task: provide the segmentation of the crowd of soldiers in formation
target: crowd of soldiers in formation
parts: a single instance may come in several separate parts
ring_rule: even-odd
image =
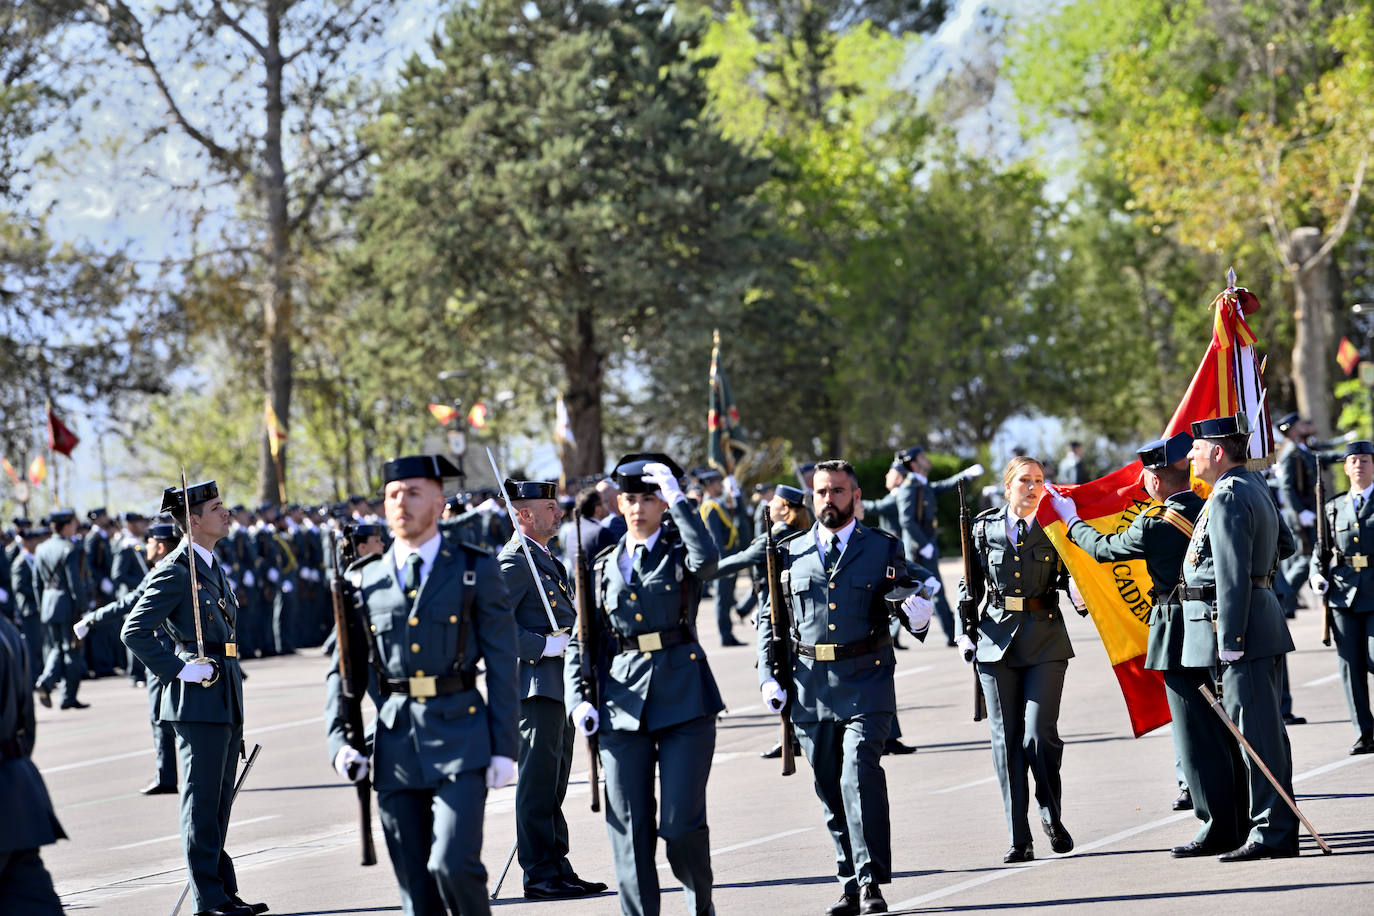
[[[886,911],[880,887],[891,880],[890,830],[880,756],[915,750],[900,741],[891,674],[902,631],[924,642],[933,616],[976,669],[989,705],[993,753],[1011,839],[1005,863],[1034,859],[1027,814],[1031,795],[1052,850],[1064,854],[1075,845],[1060,816],[1058,705],[1070,649],[1056,593],[1079,600],[1034,514],[1048,482],[1083,483],[1082,444],[1074,443],[1057,469],[1013,457],[974,526],[979,584],[961,581],[955,595],[982,608],[979,632],[971,634],[950,606],[940,576],[935,499],[958,480],[982,475],[981,465],[937,482],[919,445],[896,453],[880,499],[861,499],[852,467],[836,460],[798,466],[798,486],[759,484],[747,499],[734,478],[704,467],[687,474],[663,454],[625,455],[611,476],[561,495],[552,483],[507,481],[504,491],[441,495],[454,469],[438,455],[388,461],[384,500],[355,497],[331,507],[223,507],[213,482],[163,496],[168,517],[56,511],[36,525],[16,517],[0,565],[0,605],[25,653],[27,715],[1,722],[0,768],[26,759],[32,748],[32,701],[80,710],[76,689],[83,677],[121,674],[148,686],[159,771],[144,793],[176,792],[196,764],[196,741],[188,739],[178,768],[170,730],[182,735],[200,690],[238,689],[241,661],[334,644],[328,576],[346,565],[370,655],[367,690],[386,724],[357,748],[345,742],[337,670],[330,667],[328,757],[343,778],[358,782],[372,772],[404,908],[409,913],[488,912],[479,830],[459,840],[461,814],[480,818],[480,799],[517,773],[517,843],[526,899],[562,899],[604,893],[607,885],[578,877],[570,863],[564,801],[575,733],[597,737],[621,912],[658,913],[658,883],[653,848],[661,836],[691,913],[713,913],[705,799],[716,716],[724,708],[699,641],[697,603],[711,596],[721,647],[745,645],[734,630],[753,620],[762,700],[795,724],[795,748],[806,754],[835,847],[841,896],[829,916]],[[1271,489],[1295,547],[1265,584],[1290,618],[1308,581],[1315,593],[1346,586],[1344,613],[1363,611],[1362,582],[1338,567],[1359,562],[1360,509],[1341,526],[1348,543],[1321,569],[1311,564],[1321,463],[1310,425],[1292,414],[1278,424],[1285,437]],[[1232,741],[1225,777],[1197,765],[1198,748],[1178,747],[1181,809],[1199,789],[1213,796],[1197,839],[1173,850],[1175,856],[1221,853],[1223,862],[1296,854],[1296,826],[1277,844],[1262,821],[1275,813],[1244,794],[1258,791]],[[222,844],[228,809],[218,794],[182,806],[182,829],[197,914],[238,916],[268,911],[242,899]],[[194,602],[165,597],[159,612],[143,593],[164,567],[190,568],[187,527],[214,552],[200,579],[225,585],[218,660],[200,670],[188,644]],[[32,896],[32,913],[61,912],[36,850],[64,834],[41,804],[33,817],[51,824],[0,849],[0,892],[48,883]],[[1369,636],[1342,612],[1336,625],[1341,672],[1359,738],[1350,753],[1374,753],[1368,719]],[[586,556],[598,619],[609,641],[595,694],[589,690],[572,612],[576,563]],[[768,609],[764,546],[771,533],[784,568],[783,591],[791,606],[791,672],[778,671]],[[1182,435],[1141,449],[1148,485],[1189,466]],[[443,759],[397,762],[386,734],[397,730],[411,746],[420,732],[444,747]],[[1049,495],[1082,547],[1106,555],[1123,548],[1076,526],[1073,503],[1049,487]],[[452,701],[483,723],[446,734],[419,710]],[[461,624],[436,656],[411,627],[431,618]],[[1189,783],[1233,782],[1225,804],[1236,810],[1228,839],[1218,841],[1218,791]],[[437,595],[423,585],[453,554],[464,570]],[[172,675],[144,669],[157,622]],[[218,742],[242,741],[242,693]],[[1181,586],[1202,552],[1190,523]],[[1238,430],[1193,430],[1203,448]],[[1301,724],[1289,707],[1282,647],[1283,724]],[[743,572],[754,581],[738,607],[734,580]],[[854,589],[833,590],[846,579],[873,598],[853,605]],[[65,593],[66,610],[43,598],[45,586]],[[47,799],[34,770],[23,792]],[[921,584],[892,599],[894,578]],[[487,673],[482,695],[471,676],[481,664]],[[342,553],[330,556],[330,531],[341,535]],[[1347,471],[1367,449],[1346,448]],[[790,756],[780,744],[762,756]]]

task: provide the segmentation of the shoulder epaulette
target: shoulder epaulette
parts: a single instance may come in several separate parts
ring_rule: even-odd
[[[485,547],[469,541],[455,539],[453,543],[458,547],[470,554],[480,557],[492,558],[495,554],[491,550]]]
[[[595,565],[605,562],[615,550],[619,543],[604,548],[593,557],[592,564]]]
[[[810,533],[811,529],[807,527],[807,529],[798,530],[790,534],[778,541],[778,545],[780,546],[798,538],[803,535]]]
[[[1163,513],[1166,511],[1167,507],[1160,503],[1155,503],[1148,506],[1140,513],[1141,517],[1148,518],[1157,518],[1162,517]]]
[[[871,533],[879,535],[890,540],[900,542],[900,539],[893,533],[885,529],[875,527],[871,527],[868,529]]]
[[[1181,513],[1173,508],[1164,507],[1164,511],[1159,517],[1182,533],[1186,537],[1191,539],[1194,529],[1194,523]]]
[[[993,507],[979,513],[974,517],[977,519],[983,520],[993,518],[1003,513],[1004,509]]]

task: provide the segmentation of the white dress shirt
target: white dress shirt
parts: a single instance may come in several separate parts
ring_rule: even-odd
[[[420,586],[424,583],[433,566],[441,545],[441,536],[437,531],[432,537],[417,548],[413,549],[405,545],[398,539],[393,543],[393,556],[397,572],[397,580],[405,587],[405,570],[409,556],[413,553],[418,553],[421,557],[421,562],[419,578]]]
[[[642,544],[645,548],[646,555],[651,552],[655,547],[661,531],[661,526],[653,532],[645,541],[636,541],[631,533],[625,534],[625,545],[618,559],[618,567],[624,580],[628,583],[631,578],[636,547]]]

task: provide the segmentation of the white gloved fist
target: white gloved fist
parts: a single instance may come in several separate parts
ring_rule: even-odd
[[[786,705],[787,695],[776,679],[770,678],[760,686],[760,693],[763,703],[767,709],[773,712],[778,712]]]
[[[90,630],[93,622],[89,616],[83,616],[73,625],[73,631],[77,639],[85,639]]]
[[[582,735],[589,737],[597,731],[599,726],[599,713],[588,701],[582,701],[572,710],[571,719]]]
[[[927,628],[935,607],[929,599],[915,593],[903,601],[901,609],[907,617],[910,629],[915,633],[919,633]]]
[[[1325,595],[1329,588],[1329,583],[1327,579],[1319,573],[1313,571],[1309,576],[1308,583],[1314,592],[1320,595]]]
[[[1078,516],[1076,505],[1073,499],[1060,493],[1053,485],[1046,484],[1045,489],[1050,498],[1052,508],[1063,522],[1067,525],[1071,525]]]
[[[731,474],[724,477],[724,482],[727,489],[730,494],[737,499],[741,497],[742,493],[740,486],[734,476]]]
[[[1219,660],[1224,663],[1231,663],[1241,660],[1245,654],[1243,650],[1219,650]]]
[[[289,594],[294,591],[294,585],[289,579],[281,582],[281,592],[284,594]]]
[[[343,778],[355,783],[360,781],[367,776],[369,769],[369,761],[367,757],[352,747],[346,745],[339,750],[334,760],[334,768]]]
[[[245,570],[243,574],[243,582],[245,586],[250,588],[255,585],[255,576],[251,570]]]
[[[114,583],[107,577],[103,577],[100,583],[100,589],[104,594],[109,595],[114,592]]]
[[[199,664],[188,661],[177,675],[178,679],[188,683],[204,685],[208,681],[215,677],[216,673],[215,667],[210,664]]]
[[[485,783],[487,788],[491,789],[505,787],[515,778],[516,766],[514,759],[498,755],[493,755],[485,772]]]
[[[1314,527],[1316,520],[1316,516],[1313,510],[1304,509],[1299,514],[1299,520],[1302,527]]]
[[[925,559],[930,559],[934,557],[935,553],[935,542],[932,540],[919,549],[920,556]]]
[[[267,572],[268,581],[274,584],[279,581],[280,575],[279,571],[275,568],[270,568]]]
[[[967,634],[960,633],[956,640],[956,645],[959,649],[965,662],[971,662],[976,654],[976,647],[974,643]]]
[[[644,481],[659,488],[659,494],[670,506],[684,497],[677,479],[666,465],[660,462],[649,462],[644,467],[642,477]]]
[[[477,512],[486,514],[503,511],[500,503],[494,497],[490,497],[475,508]]]
[[[1081,593],[1077,585],[1076,581],[1071,578],[1069,579],[1068,594],[1076,610],[1083,611],[1086,607],[1086,602]]]
[[[932,599],[937,596],[943,588],[942,583],[937,576],[932,575],[926,579],[923,583],[927,590],[928,596]]]
[[[545,645],[542,652],[542,657],[555,657],[563,655],[569,643],[571,636],[570,632],[560,634],[550,634],[545,637]]]
[[[971,479],[981,476],[985,471],[984,467],[980,463],[976,463],[960,471],[960,476],[966,479]]]

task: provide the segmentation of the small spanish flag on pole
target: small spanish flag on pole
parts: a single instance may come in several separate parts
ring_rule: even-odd
[[[748,447],[734,437],[740,418],[719,360],[720,352],[720,332],[716,329],[713,333],[713,346],[709,375],[710,397],[707,420],[708,430],[708,442],[707,455],[709,464],[724,475],[734,474],[737,461],[748,452]]]
[[[1355,370],[1360,360],[1360,354],[1358,348],[1346,337],[1342,337],[1336,355],[1337,361],[1347,376],[1351,375]]]
[[[266,432],[269,448],[273,461],[276,473],[279,504],[285,505],[285,486],[283,468],[281,456],[281,445],[287,440],[287,433],[281,427],[271,402],[270,393],[265,400],[265,414]]]

